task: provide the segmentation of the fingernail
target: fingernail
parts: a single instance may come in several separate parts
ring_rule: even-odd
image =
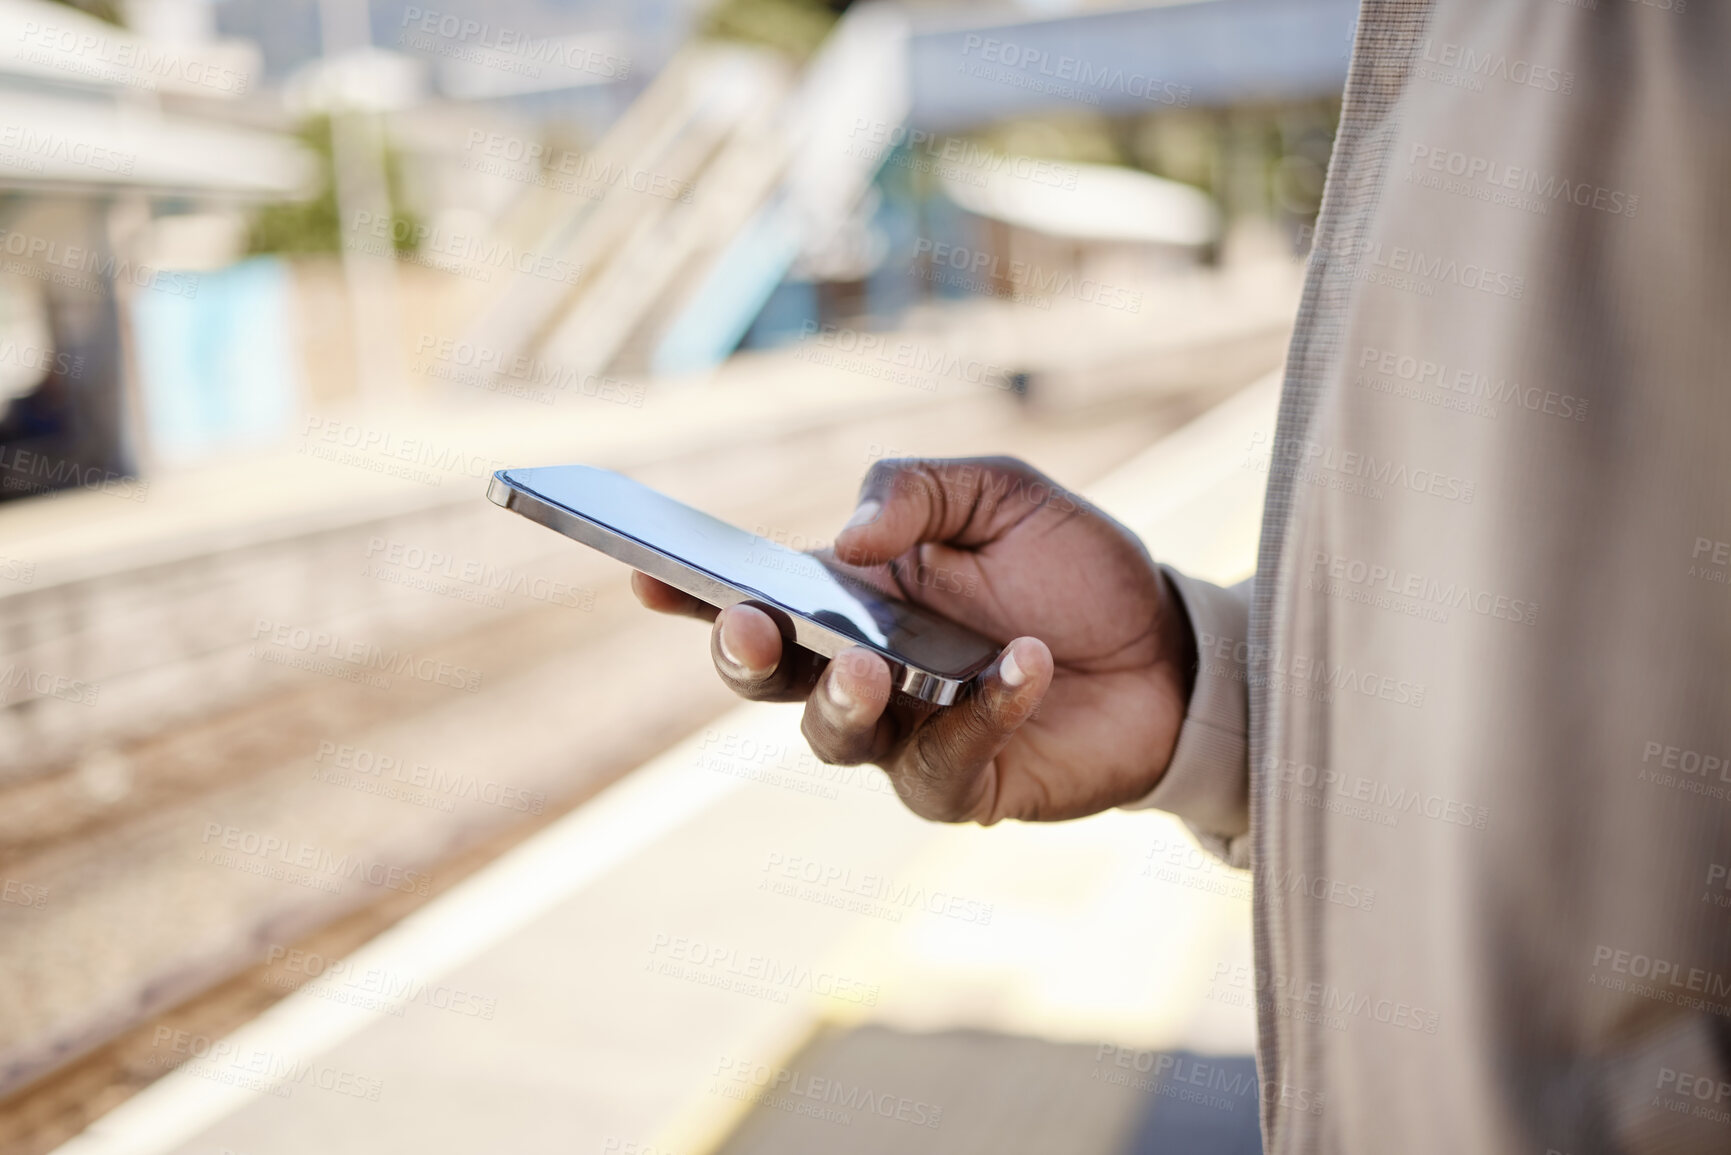
[[[724,659],[736,667],[743,668],[743,664],[731,650],[726,639],[726,630],[724,626],[718,633],[718,645]]]
[[[867,524],[876,520],[880,513],[882,508],[881,502],[876,499],[869,499],[860,503],[843,528],[844,530]]]
[[[1014,647],[1006,650],[1000,664],[999,676],[1005,684],[1014,687],[1020,686],[1027,681],[1027,672],[1020,666],[1015,657]]]
[[[844,712],[851,712],[856,704],[856,700],[842,685],[839,677],[833,674],[826,680],[825,689],[826,695],[834,706]]]
[[[750,666],[740,659],[727,643],[727,629],[724,622],[718,633],[718,646],[724,659],[734,667],[753,677],[760,676],[767,671]]]

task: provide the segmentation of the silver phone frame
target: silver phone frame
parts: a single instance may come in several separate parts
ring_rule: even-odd
[[[862,646],[875,652],[888,663],[896,690],[938,707],[952,705],[967,685],[996,659],[988,658],[966,676],[958,678],[927,671],[875,644],[837,632],[761,594],[729,584],[679,558],[661,552],[633,538],[567,510],[513,484],[501,469],[491,476],[486,497],[495,504],[627,564],[720,609],[745,601],[774,610],[783,623],[791,626],[796,643],[824,657],[833,657],[850,646]]]

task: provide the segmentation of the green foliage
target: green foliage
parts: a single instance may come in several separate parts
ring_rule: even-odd
[[[835,11],[822,0],[719,0],[709,9],[699,30],[700,35],[715,39],[738,41],[765,46],[798,60],[808,58],[827,36],[837,19]]]
[[[53,1],[83,12],[118,26],[125,26],[122,0],[55,0]]]
[[[248,253],[336,253],[342,250],[342,223],[335,191],[331,121],[326,116],[310,119],[297,133],[303,144],[318,157],[318,191],[311,199],[265,205],[254,217],[249,235]],[[394,152],[386,148],[386,177],[393,214],[393,238],[397,253],[414,252],[417,217],[403,206],[398,158]]]
[[[1044,113],[1020,116],[985,127],[969,134],[982,147],[1004,155],[1024,155],[1065,162],[1114,165],[1126,163],[1127,159],[1115,137],[1113,123],[1100,113],[1080,110],[1058,110]]]

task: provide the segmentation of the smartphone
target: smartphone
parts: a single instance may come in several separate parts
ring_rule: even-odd
[[[930,611],[888,595],[813,556],[794,551],[693,508],[615,472],[579,465],[500,470],[491,479],[487,495],[494,503],[600,551],[720,609],[744,601],[764,610],[800,645],[828,658],[855,644],[874,651],[890,665],[893,683],[904,693],[937,705],[950,705],[994,659],[1001,647],[987,638]]]

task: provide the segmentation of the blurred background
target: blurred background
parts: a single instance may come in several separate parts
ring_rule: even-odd
[[[1256,1084],[1247,877],[1213,863],[1174,820],[1140,811],[1050,827],[944,829],[904,814],[878,770],[817,764],[789,707],[737,706],[714,680],[701,627],[639,612],[621,567],[486,503],[492,470],[579,460],[620,470],[795,549],[826,545],[874,459],[1016,453],[1123,519],[1162,558],[1223,582],[1251,571],[1276,385],[1326,170],[1356,15],[1354,0],[902,0],[492,0],[0,0],[0,1149],[9,1152],[859,1152],[1255,1152],[1258,1109],[1321,1111],[1307,1091]]]

